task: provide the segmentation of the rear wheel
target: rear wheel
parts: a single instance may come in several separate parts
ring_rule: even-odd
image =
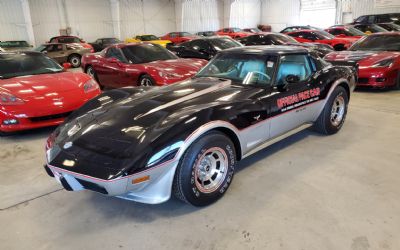
[[[341,51],[346,50],[345,46],[342,44],[338,44],[334,46],[335,51]]]
[[[195,206],[206,206],[216,201],[224,195],[230,184],[233,178],[236,161],[234,145],[230,139],[220,132],[211,132],[201,137],[190,146],[182,157],[175,174],[173,186],[173,190],[176,197],[181,200]]]
[[[339,86],[338,85],[332,93],[327,102],[323,110],[314,125],[314,128],[319,132],[324,134],[328,134],[328,135],[337,133],[343,125],[346,117],[348,105],[348,95],[346,91],[343,87]]]
[[[74,69],[75,68],[76,68],[80,66],[81,64],[81,56],[76,54],[73,54],[69,56],[68,61]]]
[[[146,74],[142,76],[141,76],[139,80],[139,86],[154,86],[155,84],[155,83],[154,79],[150,76]]]

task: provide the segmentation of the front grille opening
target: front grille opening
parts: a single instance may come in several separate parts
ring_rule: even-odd
[[[107,190],[103,187],[100,186],[100,185],[90,182],[80,179],[75,179],[86,189],[100,193],[104,194],[108,194]]]
[[[358,78],[358,83],[368,83],[369,79],[370,78]]]
[[[52,115],[37,117],[32,117],[28,119],[32,122],[39,122],[53,120],[63,118],[65,118],[73,112],[66,112],[64,113],[56,114]]]

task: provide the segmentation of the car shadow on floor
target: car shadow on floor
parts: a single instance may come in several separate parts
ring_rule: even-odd
[[[52,127],[47,127],[29,130],[20,131],[16,132],[9,133],[4,136],[0,136],[0,139],[5,141],[10,142],[16,141],[21,142],[21,140],[26,141],[44,138],[47,139],[47,137],[56,129],[56,125]]]

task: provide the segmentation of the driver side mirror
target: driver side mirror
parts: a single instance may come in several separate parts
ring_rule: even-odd
[[[285,79],[286,83],[290,84],[292,83],[296,83],[300,82],[300,77],[296,75],[290,74],[286,76]]]
[[[73,66],[69,63],[63,63],[62,65],[64,69],[65,70],[69,69]]]

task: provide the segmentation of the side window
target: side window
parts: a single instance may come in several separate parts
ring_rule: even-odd
[[[359,23],[366,22],[368,17],[366,16],[362,16],[358,18],[354,21],[357,23]]]
[[[177,36],[177,34],[175,33],[170,33],[170,37],[172,38],[176,38]]]
[[[281,57],[276,81],[278,85],[285,84],[286,82],[286,77],[289,75],[294,75],[298,77],[299,77],[300,81],[303,81],[310,77],[313,71],[309,61],[308,59],[308,55],[304,55],[301,54],[297,55],[285,55]]]
[[[222,30],[224,31],[223,32],[227,33],[227,32],[231,31],[227,28],[226,28]]]
[[[115,58],[122,62],[125,62],[125,60],[120,50],[116,48],[112,47],[114,48],[109,48],[106,53],[105,56],[107,58]]]
[[[62,51],[62,45],[60,44],[53,44],[55,45],[51,45],[46,48],[46,51],[49,52],[55,52]]]
[[[206,43],[200,40],[194,40],[196,41],[192,41],[190,45],[190,48],[197,51],[201,49],[205,49],[206,45],[205,47]]]
[[[366,32],[367,31],[367,27],[364,25],[356,25],[355,28],[356,28],[362,31],[362,32]]]
[[[50,43],[52,43],[57,42],[57,38],[52,38],[50,41]]]
[[[368,19],[368,23],[374,23],[375,21],[375,16],[369,16]]]
[[[333,35],[338,36],[336,35],[344,34],[344,30],[340,29],[330,29],[329,32],[330,33]]]

